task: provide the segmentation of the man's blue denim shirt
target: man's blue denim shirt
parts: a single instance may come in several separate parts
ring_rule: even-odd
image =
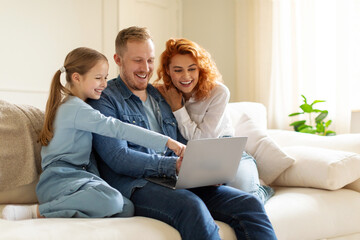
[[[145,148],[127,141],[93,134],[93,153],[90,158],[96,158],[100,174],[100,176],[112,186],[120,191],[125,197],[130,198],[131,194],[135,188],[144,186],[147,182],[143,177],[152,176],[165,176],[174,177],[176,170],[176,161],[177,157],[169,150],[163,155],[156,154],[154,150]],[[129,90],[123,81],[120,77],[108,81],[108,87],[103,91],[100,100],[88,100],[88,102],[93,108],[98,110],[106,116],[111,116],[124,122],[150,129],[148,120],[141,100]],[[176,119],[173,115],[170,107],[156,89],[150,84],[148,84],[147,91],[155,100],[158,106],[155,112],[156,117],[160,120],[160,125],[164,134],[183,143],[187,143],[178,130]]]

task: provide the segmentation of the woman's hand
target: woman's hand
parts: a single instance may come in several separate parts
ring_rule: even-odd
[[[179,110],[181,107],[182,109],[182,94],[179,90],[172,86],[168,89],[163,85],[158,85],[156,87],[166,101],[170,106],[173,112]]]
[[[171,138],[169,138],[169,140],[167,142],[166,146],[170,149],[178,156],[182,158],[185,151],[186,147],[185,145]]]

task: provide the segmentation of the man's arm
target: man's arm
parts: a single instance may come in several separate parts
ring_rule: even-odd
[[[99,135],[93,133],[93,147],[105,163],[116,173],[133,177],[138,178],[150,176],[161,176],[165,175],[170,177],[175,176],[176,170],[176,164],[177,156],[162,156],[157,154],[152,150],[138,146],[124,140],[120,140]],[[120,110],[115,108],[107,98],[105,95],[97,101],[91,101],[91,105],[96,109],[97,109],[106,116],[111,116],[115,118],[119,118],[117,112]]]
[[[165,175],[170,177],[175,176],[176,170],[176,163],[177,157],[173,156],[162,156],[157,154],[135,150],[128,147],[127,141],[106,137],[100,135],[94,134],[93,147],[105,163],[116,173],[129,176],[136,178],[151,176],[160,176]]]

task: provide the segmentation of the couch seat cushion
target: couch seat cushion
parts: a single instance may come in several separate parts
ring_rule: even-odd
[[[58,218],[48,219],[38,219],[19,221],[8,221],[0,219],[0,226],[2,239],[29,239],[46,240],[51,239],[55,240],[60,239],[70,239],[99,240],[103,239],[122,240],[154,239],[165,240],[170,239],[179,240],[181,239],[179,234],[175,229],[164,223],[153,219],[141,217],[132,217],[130,218],[118,218],[96,219],[62,219]]]
[[[301,188],[277,187],[275,190],[275,195],[266,203],[265,208],[272,223],[279,240],[302,240],[327,239],[333,237],[345,236],[360,233],[360,193],[346,189],[340,189],[335,191],[331,191],[311,188]]]
[[[318,147],[339,150],[358,153],[360,154],[360,133],[346,134],[341,134],[333,136],[321,136],[313,134],[303,133],[292,131],[283,130],[275,129],[271,129],[267,131],[269,135],[278,144],[282,147],[293,146],[305,146]]]
[[[175,229],[167,224],[154,219],[142,217],[94,219],[74,218],[70,218],[35,219],[19,221],[9,221],[1,219],[1,212],[5,205],[0,205],[0,239],[33,240],[46,240],[50,239],[55,240],[69,239],[86,240],[100,240],[104,239],[119,240],[137,240],[141,239],[172,240],[181,240],[179,232]],[[235,234],[232,228],[228,225],[222,222],[216,221],[220,229],[220,235],[222,239],[232,240],[236,240]]]

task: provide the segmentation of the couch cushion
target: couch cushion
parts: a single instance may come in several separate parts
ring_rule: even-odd
[[[341,188],[350,183],[360,178],[360,155],[356,153],[312,147],[302,146],[294,146],[290,147],[283,147],[284,151],[295,159],[295,163],[281,174],[277,180],[273,183],[274,185],[285,186],[310,187],[334,190]]]
[[[244,113],[239,119],[235,127],[235,136],[247,136],[248,140],[244,150],[252,155],[256,160],[259,173],[259,176],[265,183],[270,184],[286,169],[292,165],[295,160],[293,159],[280,149],[278,145],[267,135],[266,131],[257,125],[248,115]]]
[[[129,218],[115,218],[95,219],[73,218],[64,218],[34,219],[23,221],[9,221],[0,219],[0,229],[6,229],[6,231],[1,231],[1,239],[49,240],[72,239],[97,240],[101,239],[122,240],[157,239],[158,240],[181,240],[179,232],[175,229],[167,224],[154,219],[143,217],[131,217]],[[219,232],[222,239],[233,240],[237,240],[232,228],[228,225],[222,222],[216,221],[221,230]],[[3,209],[4,205],[0,205],[0,216]]]
[[[360,192],[360,179],[357,179],[357,180],[345,186],[344,188],[350,189],[355,191]]]
[[[255,102],[232,102],[227,105],[227,112],[231,118],[233,126],[238,126],[241,116],[245,113],[249,116],[260,129],[265,130],[267,129],[267,115],[266,108],[263,104]]]
[[[70,218],[34,219],[23,221],[9,221],[0,219],[0,229],[7,229],[1,232],[1,239],[27,239],[46,240],[51,239],[55,240],[59,239],[70,239],[97,240],[101,239],[124,240],[153,239],[166,240],[170,239],[179,240],[181,239],[180,234],[175,229],[160,221],[153,219],[142,217],[133,217],[129,218],[116,218],[96,219]]]
[[[309,188],[295,188],[281,187],[275,189],[275,195],[266,203],[265,208],[272,223],[276,234],[279,240],[293,240],[316,239],[327,239],[334,237],[352,235],[360,232],[360,193],[345,189],[341,189],[333,191]],[[352,238],[339,238],[342,239],[354,239]]]
[[[312,134],[296,132],[295,131],[279,130],[271,129],[267,131],[270,137],[275,141],[282,147],[291,146],[305,146],[318,147],[345,151],[359,153],[360,155],[360,133],[356,134],[341,134],[333,136],[321,136]]]

